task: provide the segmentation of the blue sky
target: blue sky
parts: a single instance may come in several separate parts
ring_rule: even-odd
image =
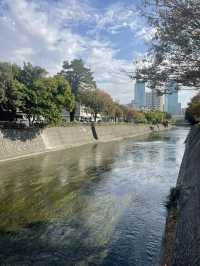
[[[130,71],[134,69],[134,60],[145,54],[153,35],[153,30],[146,25],[144,20],[139,16],[136,6],[138,1],[130,0],[123,0],[119,1],[113,0],[0,0],[0,44],[1,42],[0,57],[1,60],[12,61],[21,64],[25,61],[29,61],[35,64],[45,67],[52,74],[57,73],[61,68],[63,60],[71,60],[75,58],[82,58],[85,62],[92,70],[97,81],[98,86],[111,94],[114,98],[122,103],[129,103],[133,98],[133,93],[134,83],[126,76],[122,70]],[[189,94],[185,93],[185,95],[180,97],[183,102],[187,102]]]

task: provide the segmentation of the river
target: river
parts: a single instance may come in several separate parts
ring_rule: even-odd
[[[149,136],[115,142],[89,145],[64,151],[59,151],[21,160],[0,163],[0,265],[9,266],[24,266],[33,265],[40,266],[72,265],[76,266],[95,265],[110,266],[115,265],[126,266],[130,265],[143,266],[156,265],[160,252],[166,217],[165,201],[171,187],[176,184],[179,169],[184,150],[184,141],[188,132],[188,128],[178,128],[167,131],[153,134]]]

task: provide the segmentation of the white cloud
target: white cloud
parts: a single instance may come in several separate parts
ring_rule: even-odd
[[[124,103],[131,101],[133,94],[133,83],[124,71],[124,70],[128,71],[133,70],[133,65],[130,63],[124,60],[115,59],[115,55],[117,51],[109,48],[104,47],[98,48],[100,47],[91,49],[90,56],[86,62],[91,68],[95,75],[97,82],[101,88],[106,88],[107,92],[108,92],[112,95],[114,99]]]
[[[186,108],[189,101],[190,102],[191,100],[198,92],[194,90],[193,91],[191,90],[186,91],[182,90],[183,91],[179,91],[179,101],[180,101],[183,108]]]
[[[118,31],[122,27],[134,27],[133,16],[133,11],[127,11],[120,5],[116,5],[106,10],[105,14],[98,14],[98,11],[88,6],[86,1],[70,0],[61,0],[50,4],[44,0],[3,0],[6,7],[0,16],[0,44],[1,42],[0,56],[1,60],[12,61],[16,62],[20,64],[24,61],[30,61],[33,63],[47,68],[50,73],[55,73],[59,71],[64,60],[71,60],[75,58],[83,58],[88,66],[91,68],[100,87],[109,92],[114,98],[119,100],[124,103],[132,100],[133,84],[125,74],[120,70],[130,70],[133,64],[129,61],[117,59],[118,50],[114,49],[109,41],[102,40],[99,36],[97,39],[92,36],[86,34],[83,36],[77,33],[73,32],[72,27],[73,23],[78,23],[78,21],[82,23],[94,23],[94,30],[98,31],[108,26],[114,32]]]
[[[138,38],[145,40],[146,42],[150,42],[154,37],[156,32],[155,28],[152,28],[144,26],[144,27],[137,31],[136,36],[136,37],[140,37]]]
[[[58,66],[65,57],[69,60],[80,56],[80,54],[85,48],[85,40],[80,36],[71,32],[70,28],[63,28],[59,21],[57,21],[50,17],[47,11],[42,11],[40,8],[39,1],[32,1],[32,2],[25,0],[6,0],[8,11],[5,11],[5,15],[0,20],[1,31],[0,38],[2,45],[0,54],[4,59],[16,61],[20,63],[25,60],[29,60],[36,64],[40,64],[45,67],[49,68],[50,72],[56,72],[57,67],[54,69],[53,65]]]
[[[134,31],[138,29],[138,27],[140,28],[138,20],[138,13],[133,5],[129,4],[129,6],[127,6],[121,2],[118,2],[108,7],[104,12],[100,14],[96,14],[96,25],[95,29],[91,30],[91,33],[94,34],[98,35],[103,30],[113,34],[116,34],[120,32],[126,28],[131,29],[129,30]]]

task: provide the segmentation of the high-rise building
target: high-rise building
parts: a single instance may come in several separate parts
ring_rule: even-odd
[[[156,91],[152,91],[154,92],[146,92],[145,97],[146,95],[145,99],[146,97],[145,105],[147,110],[158,110],[163,111],[163,96],[159,96]]]
[[[160,96],[160,111],[164,112],[164,96],[162,96],[164,95]]]
[[[137,80],[135,84],[134,93],[135,91],[134,100],[132,103],[132,106],[137,109],[147,110],[158,110],[163,111],[164,109],[164,107],[163,96],[158,95],[156,91],[154,90],[145,92],[145,83],[146,82]]]
[[[147,110],[151,110],[152,108],[152,92],[146,92],[145,95],[145,106]]]
[[[168,87],[169,95],[168,93],[165,97],[165,111],[171,114],[172,115],[179,115],[181,112],[181,105],[178,101],[178,96],[177,83],[173,81],[170,81],[167,86]]]
[[[143,109],[145,106],[145,83],[146,82],[137,80],[135,84],[134,93],[135,91],[134,100],[134,106],[139,109]]]
[[[160,98],[157,94],[157,92],[153,91],[152,94],[152,108],[155,110],[159,110],[160,108]]]

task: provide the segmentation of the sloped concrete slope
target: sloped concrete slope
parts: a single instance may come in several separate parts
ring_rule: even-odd
[[[55,150],[68,148],[82,145],[91,143],[111,141],[129,137],[131,137],[149,133],[152,131],[148,125],[101,125],[93,127],[89,126],[81,126],[63,127],[59,127],[47,128],[43,130],[31,130],[27,129],[19,130],[0,130],[0,161],[22,157]],[[159,126],[159,128],[156,127],[155,130],[164,130],[163,126]]]
[[[0,133],[0,160],[10,159],[22,156],[23,155],[38,153],[43,151],[46,149],[45,145],[41,136],[41,132],[39,131],[40,132],[33,130],[11,130],[7,129],[9,130],[1,130]]]

